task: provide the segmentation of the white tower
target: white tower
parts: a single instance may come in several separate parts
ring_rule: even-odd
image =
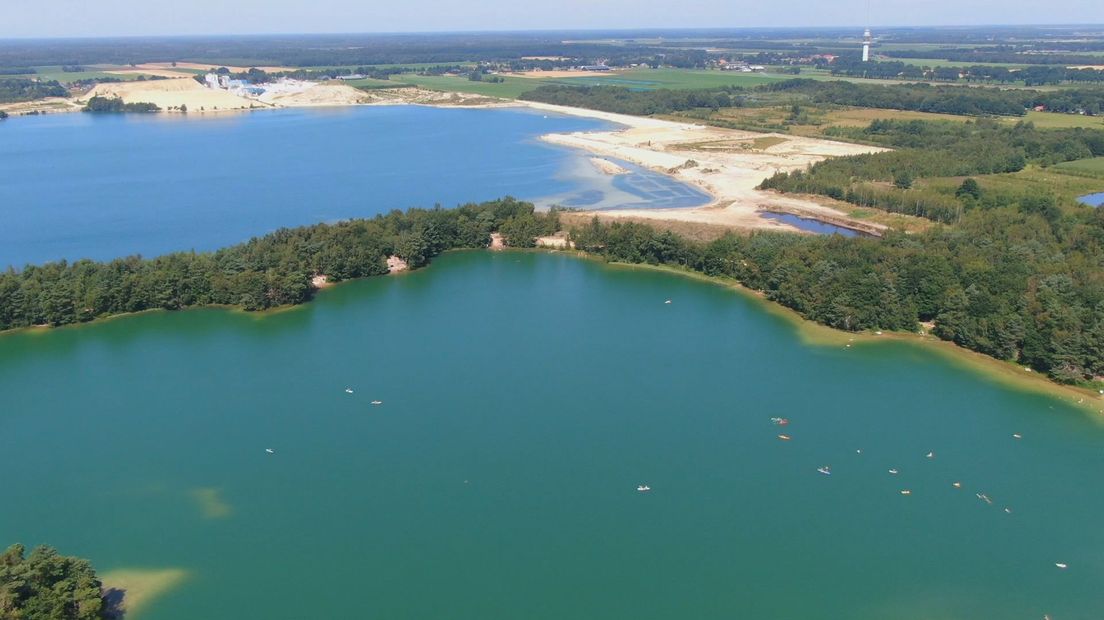
[[[864,33],[863,45],[862,58],[862,62],[868,62],[870,59],[870,48],[872,41],[872,36],[869,28],[867,28]]]

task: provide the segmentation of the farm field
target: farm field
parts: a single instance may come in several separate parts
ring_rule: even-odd
[[[652,69],[631,69],[626,71],[611,72],[607,74],[598,74],[594,76],[557,79],[556,83],[571,85],[610,85],[645,90],[665,88],[672,89],[692,89],[728,86],[753,86],[778,81],[786,78],[767,74],[730,72],[715,70]]]
[[[1087,194],[1104,191],[1104,180],[1061,173],[1059,165],[1046,169],[1032,165],[1019,172],[1012,173],[974,176],[984,190],[1000,191],[1018,194],[1029,193],[1051,193],[1057,196],[1061,203],[1068,205],[1078,204],[1077,198]],[[925,179],[921,185],[951,192],[961,184],[963,178],[959,177]],[[1093,160],[1079,160],[1083,162]]]
[[[1078,160],[1056,164],[1053,168],[1060,171],[1095,176],[1104,178],[1104,157],[1098,157],[1094,158]]]

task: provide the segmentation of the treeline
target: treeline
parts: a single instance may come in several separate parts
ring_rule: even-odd
[[[759,187],[786,192],[818,194],[854,204],[922,217],[945,223],[957,222],[965,212],[979,204],[965,195],[951,195],[933,190],[913,187],[914,179],[952,177],[1017,172],[1030,163],[1046,165],[1104,155],[1104,131],[1083,129],[1037,130],[1032,123],[1005,124],[995,120],[979,119],[963,123],[919,121],[876,120],[864,129],[834,129],[827,134],[893,147],[893,151],[835,158],[819,162],[805,170],[778,173],[763,181]],[[1021,196],[1004,196],[1005,200],[1032,209],[1047,212],[1056,207],[1054,196],[1029,194]]]
[[[28,557],[22,545],[15,544],[0,554],[0,618],[7,620],[103,620],[116,616],[116,610],[104,600],[101,583],[89,562],[79,558],[62,556],[52,548],[44,546],[36,547]]]
[[[732,95],[743,90],[737,87],[722,87],[709,89],[675,90],[664,89],[645,91],[637,91],[615,86],[584,86],[544,85],[521,95],[520,99],[567,106],[587,108],[609,112],[637,115],[662,114],[699,108],[715,109],[733,106],[736,102]]]
[[[936,58],[947,61],[983,64],[988,63],[1050,65],[1093,65],[1100,64],[1100,57],[1086,54],[1054,53],[1034,53],[1011,46],[981,49],[973,48],[954,48],[907,50],[893,50],[884,52],[887,56],[901,58]],[[1056,46],[1048,42],[1047,47]],[[1094,49],[1101,49],[1098,44]]]
[[[0,273],[0,330],[38,325],[61,325],[83,322],[110,315],[158,308],[171,310],[204,305],[229,305],[252,311],[305,302],[313,296],[312,276],[325,273],[333,282],[388,273],[386,258],[398,255],[412,268],[421,267],[446,249],[487,247],[492,232],[500,231],[510,247],[533,247],[535,238],[558,230],[557,212],[535,213],[532,204],[506,199],[448,209],[396,211],[368,220],[357,220],[280,230],[242,244],[208,253],[180,252],[148,260],[135,256],[104,262],[81,260],[71,263],[62,261]]]
[[[918,84],[861,84],[843,81],[821,81],[797,78],[746,88],[731,86],[702,89],[660,90],[633,90],[618,86],[588,86],[544,85],[521,95],[520,99],[636,115],[662,114],[690,110],[740,106],[764,94],[790,94],[817,103],[974,116],[1024,116],[1027,110],[1040,106],[1052,112],[1095,114],[1104,109],[1104,88],[1064,89],[1052,92],[1027,89],[1004,90],[996,88]]]
[[[1018,68],[990,65],[976,65],[965,67],[941,66],[920,66],[899,61],[876,61],[862,62],[860,57],[840,57],[831,63],[824,65],[833,75],[877,79],[897,79],[928,80],[954,82],[964,79],[972,82],[1007,83],[1022,81],[1028,86],[1052,85],[1066,83],[1104,83],[1104,71],[1089,68],[1079,69],[1056,65],[1035,65]]]
[[[1052,112],[1091,113],[1104,107],[1104,88],[1065,89],[1058,91],[1040,91],[1028,89],[1009,89],[921,84],[895,84],[891,85],[861,84],[843,81],[828,82],[805,79],[794,79],[755,87],[766,92],[788,92],[806,95],[816,102],[860,107],[881,108],[961,115],[982,116],[986,115],[1021,116],[1029,109],[1040,106]]]
[[[21,78],[0,79],[0,103],[12,103],[30,101],[47,97],[64,97],[68,95],[66,88],[56,81],[43,81]]]
[[[143,113],[156,112],[162,109],[155,104],[146,102],[140,102],[124,103],[121,98],[113,98],[98,96],[93,96],[87,103],[82,111],[96,113]]]
[[[956,227],[936,227],[919,234],[890,233],[883,240],[757,232],[749,236],[728,235],[710,243],[698,243],[636,223],[590,224],[570,232],[577,248],[615,261],[682,266],[708,275],[729,277],[812,320],[842,330],[918,330],[920,322],[933,322],[932,334],[969,349],[1028,366],[1061,382],[1080,383],[1104,373],[1104,209],[1080,210],[1051,217],[1019,206],[997,206],[968,213]]]
[[[37,73],[36,69],[32,67],[0,67],[0,75],[32,75]]]

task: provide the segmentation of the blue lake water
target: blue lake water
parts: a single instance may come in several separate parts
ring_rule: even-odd
[[[1090,206],[1097,207],[1104,206],[1104,192],[1100,192],[1079,197],[1079,201]]]
[[[523,109],[491,110],[397,106],[283,110],[218,116],[112,115],[67,114],[9,119],[0,128],[0,267],[62,259],[107,259],[130,254],[154,255],[177,250],[208,250],[232,244],[283,227],[374,215],[396,209],[453,205],[511,195],[543,205],[559,204],[589,208],[698,206],[709,201],[707,195],[655,172],[631,165],[632,175],[608,176],[596,171],[585,153],[540,142],[540,134],[611,128],[603,121],[537,113]]]
[[[847,237],[852,237],[863,236],[863,233],[849,228],[838,226],[817,220],[799,217],[791,214],[768,212],[762,212],[761,215],[766,218],[784,222],[801,230],[818,234],[838,234]]]

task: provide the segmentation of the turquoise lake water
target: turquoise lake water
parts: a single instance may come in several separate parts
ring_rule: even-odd
[[[82,258],[107,259],[138,253],[149,256],[180,250],[211,250],[283,227],[370,216],[396,209],[475,202],[509,195],[547,205],[553,203],[586,208],[695,206],[709,202],[705,193],[659,174],[632,165],[632,175],[610,176],[597,172],[584,153],[543,143],[540,134],[611,128],[602,121],[537,113],[521,109],[496,110],[395,106],[283,110],[213,116],[68,114],[12,118],[0,126],[0,266]]]
[[[666,274],[611,267],[554,254],[467,252],[446,255],[421,272],[352,283],[323,292],[310,306],[262,317],[216,310],[144,314],[83,327],[0,335],[0,463],[5,474],[0,540],[47,544],[92,560],[100,570],[178,568],[189,574],[183,583],[132,620],[300,620],[308,618],[594,619],[1009,620],[1097,620],[1103,608],[1104,430],[1098,421],[1059,402],[997,386],[933,354],[899,342],[813,348],[800,342],[790,324],[727,289]]]

